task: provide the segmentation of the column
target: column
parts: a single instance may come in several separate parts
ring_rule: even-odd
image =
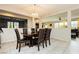
[[[67,26],[71,31],[71,11],[67,11]]]
[[[69,42],[71,41],[71,11],[69,11],[71,10],[67,11],[67,23],[68,31],[69,33],[68,32],[69,38],[70,41]]]

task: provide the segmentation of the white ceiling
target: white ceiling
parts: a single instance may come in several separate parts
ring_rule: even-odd
[[[75,4],[37,4],[35,8],[34,6],[35,9],[34,10],[33,8],[33,4],[0,4],[0,9],[5,10],[16,13],[28,16],[32,16],[31,15],[34,11],[35,10],[36,10],[36,11],[39,15],[39,17],[44,17],[49,15],[54,14],[57,12],[70,9],[74,8],[79,7],[79,5]]]

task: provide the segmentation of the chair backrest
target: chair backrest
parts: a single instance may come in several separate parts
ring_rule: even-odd
[[[43,39],[44,41],[44,37],[45,31],[44,29],[39,29],[38,40],[40,43]]]
[[[23,30],[23,34],[27,34],[27,29],[24,28]]]
[[[50,38],[51,30],[52,29],[46,29],[46,33],[45,31],[46,35],[46,38]]]
[[[48,29],[49,36],[50,38],[51,30],[51,29]]]
[[[20,40],[20,35],[18,29],[15,29],[16,37],[17,37],[17,41]]]
[[[35,33],[35,31],[36,33],[35,28],[31,28],[31,33]]]

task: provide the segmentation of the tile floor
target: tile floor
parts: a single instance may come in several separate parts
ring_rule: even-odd
[[[51,43],[53,43],[49,46],[48,44],[48,47],[42,48],[44,47],[40,46],[40,51],[37,50],[37,46],[34,46],[30,48],[28,46],[22,47],[21,52],[19,53],[23,54],[78,54],[79,52],[79,39],[78,38],[75,40],[71,40],[70,44],[68,44],[68,42],[58,40],[52,39],[51,38]],[[16,42],[10,42],[12,43],[8,43],[2,44],[2,48],[0,50],[0,54],[18,54],[18,52],[19,54],[18,49],[16,49]]]
[[[77,39],[73,39],[70,43],[67,49],[66,48],[64,53],[67,54],[79,54],[79,38],[75,38]]]

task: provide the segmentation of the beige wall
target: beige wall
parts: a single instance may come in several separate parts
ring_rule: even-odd
[[[32,19],[28,19],[28,28],[33,28],[33,22],[36,23],[38,21],[34,20],[34,22]],[[39,27],[40,28],[42,28],[42,23],[41,19],[38,19]]]
[[[28,22],[27,26],[28,25],[27,27],[30,28],[32,28],[32,19],[29,19]]]

